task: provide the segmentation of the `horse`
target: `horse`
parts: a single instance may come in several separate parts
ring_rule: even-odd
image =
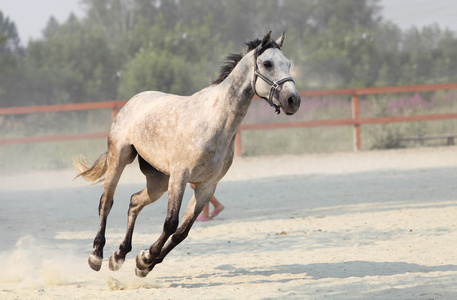
[[[128,219],[126,235],[118,250],[109,258],[109,268],[113,271],[119,270],[132,248],[132,237],[136,218],[144,207],[158,200],[168,190],[168,205],[162,233],[156,242],[136,256],[135,274],[140,277],[145,277],[157,264],[161,263],[168,253],[186,238],[194,222],[214,193],[217,185],[231,166],[234,155],[234,141],[240,125],[247,112],[254,95],[264,98],[279,114],[281,110],[288,115],[294,114],[299,108],[301,100],[290,73],[291,62],[283,54],[281,50],[285,39],[285,31],[276,41],[271,39],[271,31],[262,38],[246,43],[242,53],[229,55],[221,68],[219,77],[208,86],[190,96],[181,96],[155,91],[141,92],[130,99],[114,118],[107,140],[108,148],[90,167],[82,155],[74,159],[74,164],[79,176],[90,182],[104,182],[104,188],[99,205],[100,225],[93,243],[93,250],[89,256],[89,266],[96,271],[101,270],[107,218],[113,205],[113,195],[124,168],[138,157],[139,167],[146,178],[146,187],[131,196],[128,212]],[[194,193],[186,208],[180,225],[179,213],[185,188],[187,183],[195,184]]]

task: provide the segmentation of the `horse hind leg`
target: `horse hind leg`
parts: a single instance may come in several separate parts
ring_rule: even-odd
[[[132,250],[132,238],[136,219],[138,215],[144,207],[156,201],[164,194],[167,189],[168,183],[168,176],[158,171],[148,164],[139,155],[140,167],[147,179],[147,187],[141,191],[133,195],[132,195],[128,212],[128,219],[126,236],[120,246],[118,251],[114,252],[109,261],[109,266],[110,270],[115,271],[119,270],[125,260],[126,255]]]
[[[106,242],[105,235],[107,218],[113,205],[113,198],[115,190],[125,166],[133,161],[137,153],[133,146],[129,145],[125,147],[117,149],[113,149],[113,147],[108,147],[108,166],[104,181],[104,191],[100,199],[99,210],[100,225],[96,236],[93,243],[94,250],[92,252],[89,256],[88,262],[90,267],[95,271],[99,271],[101,267],[103,259],[103,249]]]
[[[172,250],[186,238],[191,228],[198,216],[214,194],[216,186],[210,186],[206,187],[200,186],[196,186],[194,194],[186,208],[183,218],[182,223],[171,237],[171,238],[167,243],[162,249],[160,253],[154,260],[152,264],[147,267],[147,269],[140,269],[138,266],[138,256],[137,259],[137,267],[135,271],[136,275],[140,277],[145,277],[155,266],[157,264],[161,263],[168,253]]]
[[[151,203],[147,194],[147,190],[146,188],[141,191],[132,195],[128,212],[128,216],[127,231],[124,241],[120,244],[119,250],[113,253],[109,260],[109,269],[112,271],[116,271],[120,269],[125,260],[126,255],[131,251],[132,247],[132,239],[135,221],[139,213],[143,207]]]

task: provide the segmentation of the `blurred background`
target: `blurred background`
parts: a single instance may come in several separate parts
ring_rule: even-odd
[[[241,52],[243,44],[272,30],[274,39],[285,29],[287,37],[283,51],[293,64],[291,72],[298,90],[372,87],[457,82],[457,22],[453,14],[457,9],[457,2],[450,0],[337,0],[191,0],[42,0],[38,1],[14,0],[0,0],[0,107],[10,107],[126,100],[146,89],[189,95],[207,86],[216,76],[226,54]],[[352,151],[352,126],[291,129],[247,132],[242,135],[243,155],[296,154],[310,152]],[[10,137],[109,131],[111,120],[111,111],[91,111],[0,116],[0,139]],[[80,153],[95,158],[106,148],[106,140],[98,140],[8,145],[0,145],[0,172],[20,170],[26,168],[62,168],[71,166],[71,157]],[[359,99],[361,117],[391,116],[430,113],[456,112],[455,91],[446,91],[367,96]],[[457,133],[457,122],[453,120],[441,121],[367,125],[362,128],[362,150],[443,145],[447,140],[402,142],[402,136]],[[342,119],[351,117],[350,96],[323,96],[303,100],[301,110],[291,118],[279,116],[264,102],[254,101],[245,123],[285,122],[324,119]]]

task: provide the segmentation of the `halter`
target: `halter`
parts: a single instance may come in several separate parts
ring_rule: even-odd
[[[274,95],[278,93],[278,90],[284,82],[290,81],[295,82],[291,77],[287,77],[273,82],[265,76],[260,73],[258,68],[257,61],[258,56],[262,54],[266,50],[270,48],[276,48],[281,49],[275,42],[271,41],[262,47],[257,47],[254,52],[254,56],[255,66],[253,82],[253,89],[256,95],[261,98],[267,101],[271,106],[275,108],[276,113],[279,114],[280,112],[280,107],[273,103],[273,99]],[[263,80],[270,85],[270,92],[268,98],[260,96],[257,92],[255,87],[257,79],[258,76]]]

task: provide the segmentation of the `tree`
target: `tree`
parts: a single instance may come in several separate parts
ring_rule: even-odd
[[[115,65],[111,50],[108,46],[105,32],[99,27],[93,26],[89,27],[78,20],[75,16],[71,15],[66,23],[60,24],[52,17],[44,31],[44,39],[29,42],[26,52],[25,60],[29,93],[28,100],[35,104],[60,103],[90,101],[103,101],[115,99],[117,82]]]
[[[301,37],[304,42],[298,63],[303,70],[303,78],[314,78],[308,81],[308,85],[315,85],[329,87],[356,87],[373,85],[377,77],[378,62],[377,58],[379,54],[376,47],[373,32],[381,22],[379,0],[342,0],[337,2],[323,1],[311,1],[310,7],[311,11]]]
[[[447,82],[456,80],[455,69],[457,62],[457,56],[455,53],[455,48],[457,41],[455,34],[448,30],[442,30],[435,24],[419,29],[414,27],[404,32],[401,46],[402,48],[400,55],[401,65],[401,74],[398,80],[399,84],[413,84],[426,83]]]
[[[218,68],[227,54],[241,51],[240,45],[249,40],[261,37],[271,29],[278,36],[283,30],[287,30],[287,40],[283,50],[293,62],[292,72],[298,88],[340,88],[456,81],[457,39],[454,32],[441,29],[436,25],[402,31],[397,25],[382,20],[380,0],[349,0],[329,1],[307,0],[215,0],[180,1],[176,0],[81,0],[86,10],[86,16],[80,20],[73,15],[61,25],[52,17],[43,31],[43,38],[29,42],[25,50],[21,48],[14,23],[0,13],[0,105],[20,105],[124,99],[144,90],[159,89],[166,92],[190,94],[206,86],[217,76]]]
[[[178,94],[188,94],[191,89],[195,87],[195,76],[193,76],[192,67],[184,58],[172,54],[166,51],[157,51],[149,49],[140,53],[127,64],[127,68],[119,87],[119,92],[120,98],[128,99],[139,92],[149,90],[158,90]]]
[[[177,23],[173,31],[166,31],[167,24],[164,16],[160,15],[155,21],[155,25],[145,30],[138,30],[138,39],[143,41],[139,51],[126,65],[122,74],[119,89],[118,98],[128,98],[139,92],[146,90],[154,90],[182,94],[190,94],[208,85],[216,72],[214,65],[219,52],[218,41],[218,36],[211,33],[212,16],[208,16],[198,20],[194,20],[189,27],[182,23]],[[139,27],[144,26],[145,22],[138,22]]]
[[[8,17],[5,17],[0,10],[0,106],[13,106],[17,102],[16,95],[16,91],[21,88],[20,84],[22,80],[21,79],[23,75],[23,70],[21,62],[21,57],[23,54],[23,50],[20,44],[20,40],[14,22],[10,21]]]

